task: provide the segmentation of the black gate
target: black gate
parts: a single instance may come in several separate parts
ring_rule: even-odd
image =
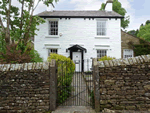
[[[67,68],[70,69],[70,63],[66,62],[58,62],[58,79],[57,96],[57,105],[60,106],[93,106],[93,89],[92,72],[91,68],[92,62],[91,58],[90,60],[83,60],[82,62],[84,62],[84,72],[81,70],[81,61],[77,61],[73,61],[75,65],[75,68],[73,72],[69,74]],[[77,69],[78,68],[80,69]]]

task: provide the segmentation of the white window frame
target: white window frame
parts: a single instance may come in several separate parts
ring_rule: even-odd
[[[58,54],[58,49],[56,48],[48,48],[48,55],[49,57],[51,53],[55,53]],[[55,52],[51,50],[56,50],[56,52]]]
[[[108,55],[108,50],[106,49],[98,49],[96,50],[97,54],[97,58],[99,58],[103,57]],[[100,52],[99,53],[100,54],[99,57],[98,56],[98,51],[102,51]],[[106,54],[107,55],[102,55],[102,54]],[[103,51],[106,51],[106,53],[104,52]]]
[[[58,36],[59,32],[58,30],[59,28],[59,24],[58,20],[48,20],[48,35],[53,36]],[[55,28],[55,31],[57,29],[57,32],[56,31],[54,32],[58,34],[56,34],[52,35],[51,32],[51,26],[50,22],[55,22],[53,23],[57,22],[57,26],[56,28],[56,24],[54,28]]]
[[[96,25],[96,36],[106,36],[107,34],[107,21],[103,21],[97,20]],[[103,25],[98,25],[98,23],[102,23],[100,24],[105,23],[105,27],[103,27],[101,26]],[[103,32],[103,28],[106,30],[104,31]],[[101,29],[100,30],[100,31],[97,30]],[[104,33],[104,34],[103,35],[103,33]]]
[[[132,49],[123,49],[123,58],[129,58],[131,57],[125,57],[126,55],[126,51],[132,51],[131,56],[132,54],[131,59],[133,56],[134,58],[134,53]]]

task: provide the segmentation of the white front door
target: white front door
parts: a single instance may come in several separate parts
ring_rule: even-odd
[[[81,68],[82,70],[81,59],[81,52],[73,52],[73,61],[75,64],[75,72],[81,72],[82,71]]]

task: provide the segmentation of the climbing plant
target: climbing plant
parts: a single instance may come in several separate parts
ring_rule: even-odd
[[[146,55],[150,54],[150,43],[142,39],[138,39],[140,40],[140,44],[134,44],[130,42],[129,44],[133,47],[134,53],[135,56]]]

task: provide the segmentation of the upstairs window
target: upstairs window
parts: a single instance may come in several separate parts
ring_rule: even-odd
[[[106,21],[97,21],[97,35],[100,36],[106,36]]]
[[[102,57],[107,56],[107,50],[97,50],[97,58],[101,58]]]
[[[57,49],[48,49],[48,55],[49,57],[51,53],[56,53],[57,54],[58,53]]]
[[[58,35],[58,21],[49,21],[49,35]]]
[[[123,57],[126,58],[133,57],[133,50],[131,49],[124,49],[124,53]]]

